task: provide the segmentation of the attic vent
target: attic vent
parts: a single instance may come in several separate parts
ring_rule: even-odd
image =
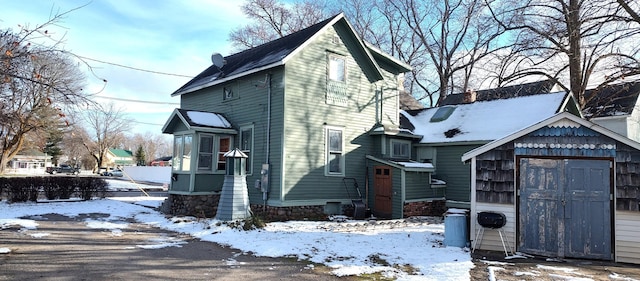
[[[331,39],[331,43],[338,45],[340,42],[340,37],[338,35],[334,35]]]
[[[457,107],[451,106],[445,106],[438,108],[438,109],[432,117],[431,116],[430,122],[440,122],[447,119],[453,112],[456,108]]]

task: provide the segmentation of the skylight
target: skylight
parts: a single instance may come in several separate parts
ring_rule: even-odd
[[[438,108],[438,109],[432,117],[431,116],[430,122],[440,122],[446,120],[453,112],[456,108],[455,106],[445,106]]]

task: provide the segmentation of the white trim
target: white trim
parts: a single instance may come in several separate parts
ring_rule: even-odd
[[[389,144],[390,153],[388,154],[393,158],[403,158],[410,159],[412,154],[411,147],[411,142],[406,140],[392,139],[390,139]],[[400,144],[407,145],[408,154],[406,155],[398,155],[394,154],[394,143],[398,143]]]
[[[491,150],[499,146],[507,143],[515,139],[535,131],[545,126],[548,126],[564,119],[567,119],[611,138],[633,148],[640,150],[640,143],[634,141],[601,126],[586,120],[567,112],[562,112],[528,127],[500,139],[488,143],[482,146],[472,150],[462,155],[461,161],[465,162],[476,156]]]
[[[345,140],[345,128],[343,127],[325,125],[323,129],[324,131],[324,137],[325,145],[324,156],[325,162],[324,160],[325,171],[324,175],[329,176],[344,177],[346,174],[346,167],[345,163],[346,155],[345,150],[346,152],[345,145],[346,145]],[[330,145],[329,134],[329,130],[340,131],[341,135],[341,145],[340,164],[339,162],[340,168],[340,173],[330,172],[329,157],[330,152],[329,149]]]

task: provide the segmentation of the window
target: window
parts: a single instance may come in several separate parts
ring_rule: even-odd
[[[409,141],[395,140],[392,139],[390,142],[391,146],[391,157],[394,158],[398,158],[409,159],[411,154],[410,148],[410,144],[411,144]]]
[[[440,122],[445,120],[453,113],[456,108],[455,106],[444,106],[437,109],[437,110],[432,117],[431,116],[430,122]]]
[[[222,171],[226,170],[226,159],[224,156],[230,149],[230,145],[231,141],[230,137],[220,137],[219,140],[217,166],[217,170]]]
[[[343,134],[343,129],[339,128],[332,128],[326,127],[326,175],[344,175],[344,169],[345,163],[344,159]]]
[[[191,162],[190,163],[191,157],[192,139],[192,135],[178,135],[174,137],[173,165],[172,163],[173,170],[178,171],[189,171]]]
[[[200,135],[199,149],[198,158],[198,171],[211,171],[213,166],[213,162],[214,140],[214,136],[210,135]]]
[[[329,58],[329,79],[333,81],[345,82],[345,72],[346,74],[345,67],[346,67],[345,63],[345,59],[342,57],[334,55],[330,55]]]
[[[253,125],[240,128],[240,150],[248,156],[246,160],[246,165],[245,170],[247,175],[250,175],[252,172],[252,156],[251,152],[253,149]]]
[[[234,95],[233,91],[231,87],[224,87],[223,90],[223,100],[228,100],[233,98],[234,96]]]

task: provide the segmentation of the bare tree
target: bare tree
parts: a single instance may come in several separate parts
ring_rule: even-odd
[[[64,110],[76,103],[82,103],[87,99],[81,92],[83,77],[74,63],[63,53],[37,47],[31,47],[20,34],[15,34],[10,31],[6,31],[0,34],[0,80],[0,173],[3,173],[7,162],[15,156],[23,147],[27,138],[31,134],[43,134],[52,128],[60,125],[64,120],[65,115]]]
[[[615,0],[595,1],[567,0],[524,0],[522,1],[513,1],[512,5],[503,5],[501,1],[493,1],[491,7],[492,14],[498,24],[509,31],[519,32],[517,41],[513,42],[511,55],[502,59],[511,71],[500,78],[502,82],[508,82],[531,76],[542,77],[556,81],[561,88],[573,92],[582,108],[588,101],[584,91],[590,86],[608,84],[630,74],[620,66],[636,62],[637,58],[628,47],[635,43],[630,40],[637,40],[638,32],[630,32],[630,23],[621,16],[621,7]]]
[[[148,162],[154,159],[164,156],[171,155],[172,151],[171,150],[172,144],[170,140],[165,136],[151,133],[152,132],[147,132],[143,134],[137,133],[130,137],[125,138],[123,142],[123,147],[133,151],[135,149],[141,146],[146,157]]]
[[[82,127],[79,127],[74,130],[77,134],[76,138],[93,158],[95,161],[95,168],[103,166],[106,159],[106,155],[109,148],[113,148],[122,142],[124,137],[124,133],[129,130],[131,121],[127,119],[125,115],[121,109],[117,109],[111,102],[107,107],[96,107],[86,111],[82,121],[84,129],[86,127],[86,132],[82,134]]]
[[[232,31],[230,34],[230,40],[235,47],[240,50],[254,47],[303,29],[324,19],[329,16],[325,12],[326,10],[322,1],[318,1],[306,0],[302,2],[296,2],[291,8],[287,7],[284,3],[277,0],[249,0],[241,7],[244,14],[252,20],[250,24]]]
[[[411,54],[413,59],[407,62],[421,66],[414,69],[413,77],[413,83],[423,91],[429,105],[439,104],[447,95],[456,92],[463,92],[470,88],[470,82],[476,63],[489,54],[501,48],[498,41],[505,29],[490,23],[488,16],[488,10],[484,1],[476,0],[459,0],[425,1],[402,0],[396,1],[386,0],[382,2],[386,13],[399,19],[402,28],[412,31],[412,40],[416,40],[420,43],[407,44],[398,47],[405,50],[404,53]]]

